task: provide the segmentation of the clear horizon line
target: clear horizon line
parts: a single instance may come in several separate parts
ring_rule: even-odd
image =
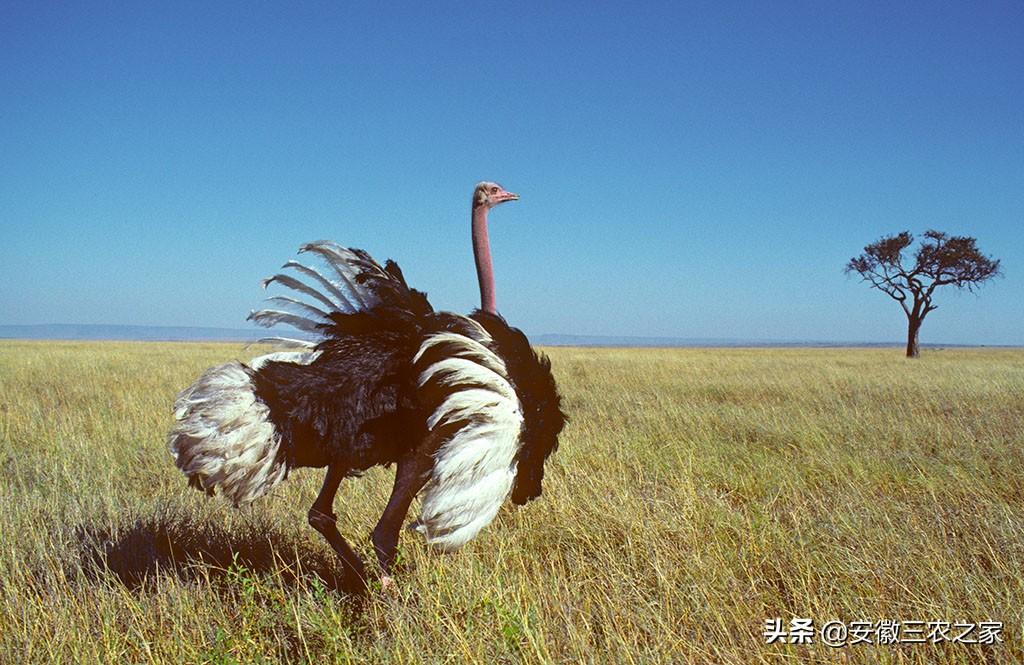
[[[114,324],[47,323],[43,324],[0,324],[0,339],[35,341],[114,341],[251,342],[261,337],[274,336],[273,331],[256,328],[240,328],[213,326]],[[773,346],[824,347],[899,347],[905,345],[905,341],[864,341],[784,338],[690,337],[664,335],[620,335],[547,332],[534,335],[535,343],[543,346],[638,347],[769,347]],[[1022,348],[1024,344],[933,342],[922,342],[921,346],[926,348],[947,347],[976,348]],[[311,338],[308,334],[296,332],[291,336]],[[78,332],[66,332],[69,328]]]

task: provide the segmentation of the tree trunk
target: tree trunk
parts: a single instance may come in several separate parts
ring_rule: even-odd
[[[906,350],[906,357],[911,358],[915,358],[919,357],[919,350],[918,335],[922,320],[916,317],[909,317],[908,322],[908,334]]]

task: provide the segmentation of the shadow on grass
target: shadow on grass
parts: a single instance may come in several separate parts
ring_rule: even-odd
[[[144,590],[161,575],[172,575],[182,580],[228,581],[233,572],[243,568],[258,575],[276,574],[288,585],[305,585],[317,580],[327,589],[341,591],[343,580],[338,569],[339,563],[332,553],[312,548],[314,532],[306,542],[298,542],[293,535],[284,534],[263,520],[231,528],[212,522],[200,522],[189,516],[168,511],[139,516],[122,524],[96,526],[85,524],[76,528],[76,537],[81,547],[82,569],[88,579],[98,580],[109,572],[130,590]]]

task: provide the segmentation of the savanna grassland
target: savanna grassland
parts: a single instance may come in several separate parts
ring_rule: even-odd
[[[7,662],[609,662],[1014,662],[1024,659],[1024,350],[926,350],[918,361],[906,361],[898,349],[549,349],[571,419],[548,469],[543,497],[520,510],[508,506],[478,539],[453,555],[431,554],[413,534],[403,534],[397,589],[374,588],[360,607],[331,591],[333,562],[329,547],[305,522],[323,472],[300,469],[269,497],[242,511],[188,489],[164,445],[174,395],[208,365],[256,353],[228,344],[77,343],[0,341],[0,661]],[[765,645],[765,619],[855,620],[1003,621],[1003,643],[990,646],[956,644],[884,646]],[[335,506],[340,530],[370,559],[368,535],[390,492],[391,470],[378,469],[343,484]]]

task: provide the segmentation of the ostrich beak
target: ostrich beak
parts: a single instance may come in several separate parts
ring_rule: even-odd
[[[520,196],[514,193],[505,191],[497,195],[497,199],[496,204],[505,203],[503,202],[519,200]]]

